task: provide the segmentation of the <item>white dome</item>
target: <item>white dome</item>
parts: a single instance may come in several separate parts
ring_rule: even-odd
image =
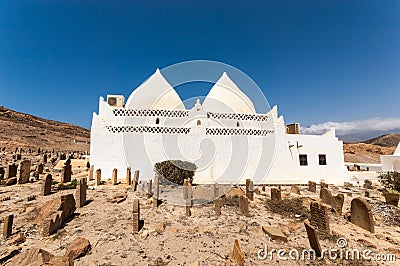
[[[170,110],[174,109],[185,110],[184,104],[176,92],[163,76],[157,68],[156,72],[137,88],[134,90],[127,100],[125,107],[128,109],[165,109]]]
[[[237,86],[229,77],[224,71],[224,73],[212,88],[208,94],[202,106],[206,111],[221,112],[248,113],[256,113],[254,106],[252,102]]]

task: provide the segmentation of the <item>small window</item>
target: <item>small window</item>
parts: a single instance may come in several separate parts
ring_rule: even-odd
[[[326,156],[325,154],[319,154],[319,165],[327,165]]]
[[[197,126],[201,126],[201,121],[199,120],[197,120]]]
[[[240,127],[240,124],[238,120],[237,123],[237,127]]]
[[[303,154],[299,155],[300,166],[306,166],[308,165],[307,156],[308,155],[301,155]]]
[[[159,124],[160,122],[159,118],[156,118],[156,122],[154,123]]]

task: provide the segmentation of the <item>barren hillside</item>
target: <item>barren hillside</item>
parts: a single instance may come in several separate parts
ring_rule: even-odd
[[[62,151],[88,151],[89,149],[90,131],[81,127],[65,123],[41,118],[27,114],[16,112],[0,106],[0,148],[4,148],[13,150],[17,147],[37,149],[39,147],[43,149],[54,149]]]
[[[400,134],[386,134],[363,142],[363,143],[377,145],[384,147],[396,147],[400,141]]]

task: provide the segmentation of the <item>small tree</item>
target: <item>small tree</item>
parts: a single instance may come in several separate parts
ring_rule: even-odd
[[[169,161],[158,162],[154,165],[154,169],[156,173],[157,173],[166,179],[176,184],[183,185],[185,179],[189,179],[191,183],[197,167],[194,163],[178,160],[167,160]]]
[[[386,189],[393,190],[399,192],[400,192],[400,173],[398,172],[387,172],[383,173],[378,177],[380,182]]]

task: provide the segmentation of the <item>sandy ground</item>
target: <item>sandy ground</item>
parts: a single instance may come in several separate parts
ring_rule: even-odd
[[[3,218],[6,214],[15,213],[14,232],[24,231],[27,236],[26,242],[21,245],[22,251],[34,246],[42,248],[56,255],[64,255],[66,246],[77,237],[84,237],[92,243],[92,250],[85,256],[74,261],[76,265],[189,265],[198,261],[200,265],[237,265],[229,259],[233,248],[234,239],[238,239],[245,256],[245,265],[266,265],[270,264],[291,265],[337,265],[341,264],[356,265],[396,265],[396,262],[354,262],[332,261],[327,258],[323,261],[288,261],[278,260],[276,252],[273,259],[260,260],[257,256],[257,252],[266,245],[271,249],[284,249],[288,251],[293,248],[300,250],[310,247],[305,229],[301,220],[293,215],[282,215],[270,212],[265,202],[270,198],[270,187],[259,195],[255,194],[255,200],[250,203],[250,217],[245,217],[236,206],[222,206],[222,216],[215,217],[213,203],[192,207],[192,217],[185,217],[185,207],[169,204],[165,202],[156,208],[152,207],[144,191],[131,192],[131,187],[124,184],[113,186],[109,183],[97,187],[93,186],[93,181],[89,182],[89,188],[87,192],[89,203],[76,211],[75,217],[51,237],[40,236],[38,227],[27,220],[28,214],[32,207],[63,194],[75,193],[74,189],[56,192],[48,196],[39,196],[43,180],[32,183],[1,188],[0,198],[11,196],[10,200],[1,202],[0,214]],[[374,215],[376,233],[370,233],[350,223],[341,215],[330,213],[330,230],[338,237],[344,237],[348,243],[348,248],[356,248],[362,250],[369,248],[373,253],[394,254],[400,259],[400,226],[391,226],[383,223],[382,213]],[[145,221],[143,228],[136,234],[132,232],[132,204],[134,198],[139,198],[141,206],[141,219]],[[349,211],[351,198],[364,196],[364,188],[353,187],[349,189],[333,188],[333,195],[340,191],[346,193],[345,197],[344,212]],[[262,230],[263,225],[279,227],[288,237],[288,243],[271,240]],[[318,199],[320,193],[310,193],[302,186],[300,196],[290,192],[290,186],[282,186],[286,198],[306,197]],[[111,203],[111,199],[115,194],[127,191],[127,199],[120,203]],[[371,194],[369,201],[381,203],[385,200],[377,190],[370,190]],[[334,239],[320,241],[323,248],[338,248]],[[36,200],[27,202],[27,196],[37,195]],[[1,248],[7,247],[7,243],[1,239]],[[85,176],[87,172],[75,173],[75,176]],[[352,192],[352,197],[347,196],[347,192]]]

